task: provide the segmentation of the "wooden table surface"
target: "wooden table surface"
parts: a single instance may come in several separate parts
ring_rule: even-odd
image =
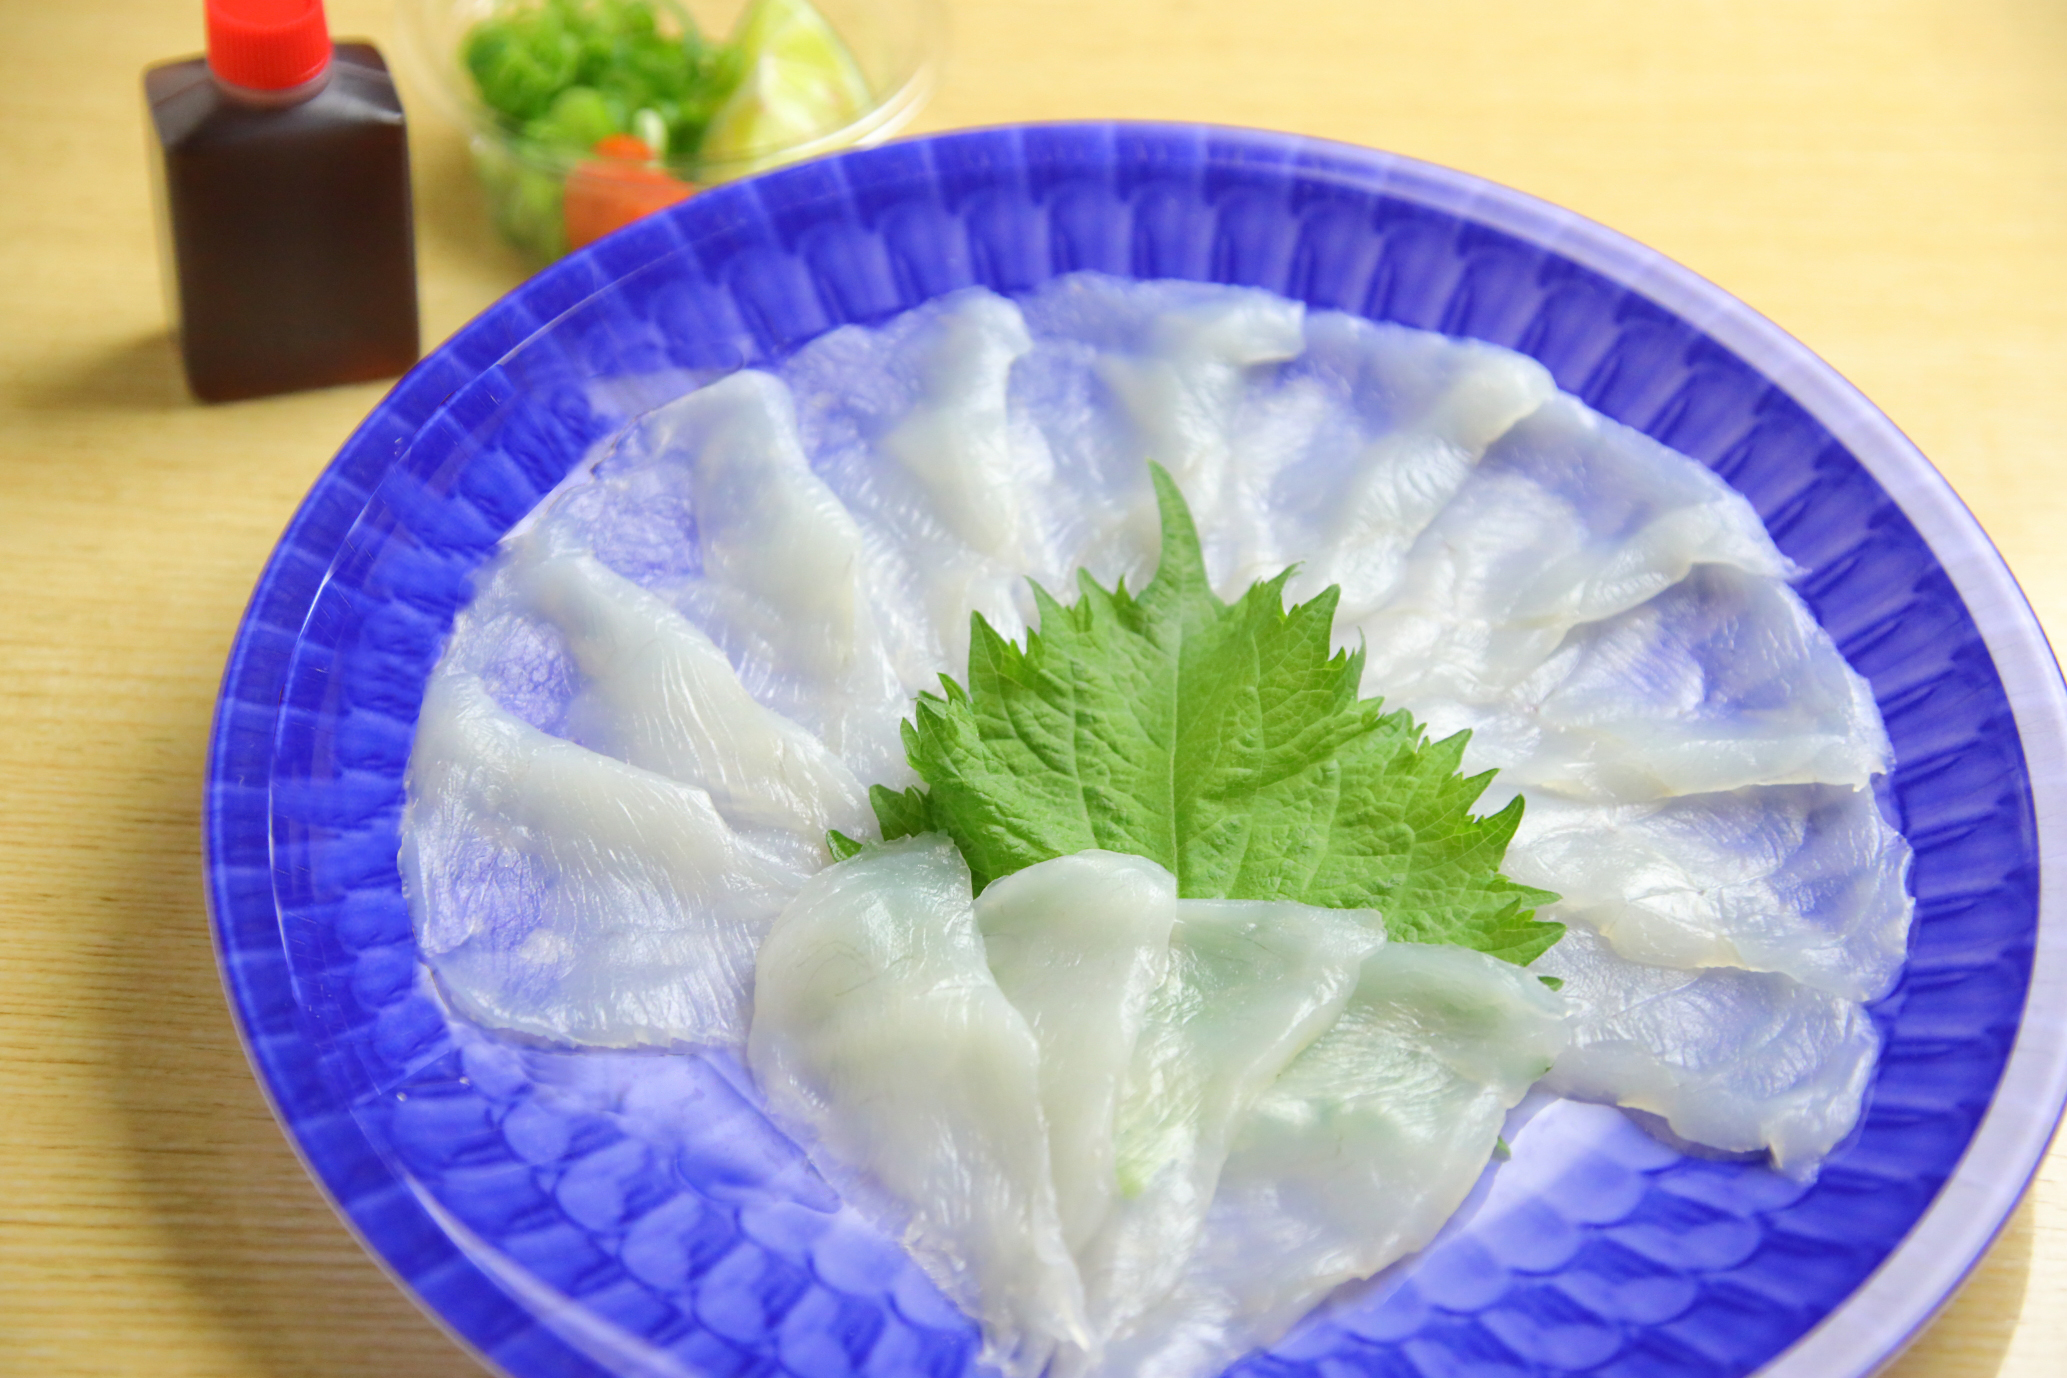
[[[0,710],[11,727],[0,738],[0,1375],[120,1374],[401,1378],[476,1370],[393,1286],[338,1224],[275,1127],[248,1071],[217,986],[201,889],[198,810],[209,716],[230,636],[262,562],[311,479],[385,389],[377,384],[213,408],[186,400],[164,331],[146,188],[139,69],[200,47],[200,0],[0,0]],[[2067,484],[2067,7],[2034,0],[1455,0],[1436,5],[1343,0],[954,0],[952,64],[919,129],[1050,117],[1127,116],[1209,120],[1306,132],[1397,150],[1517,186],[1625,231],[1718,282],[1806,342],[1870,395],[1933,457],[2000,546],[2048,626],[2067,632]],[[2067,1369],[2067,1157],[2058,1150],[1972,1281],[1893,1371],[1903,1378],[2052,1378]],[[437,342],[521,278],[522,264],[491,238],[457,138],[418,103],[414,137],[426,343]],[[332,32],[388,40],[392,17],[384,0],[332,0]]]

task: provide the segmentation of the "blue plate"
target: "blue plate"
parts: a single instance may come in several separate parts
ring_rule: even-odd
[[[1619,235],[1513,192],[1405,159],[1288,136],[1190,126],[1086,124],[956,133],[845,155],[710,191],[576,254],[515,291],[428,358],[375,410],[315,486],[260,580],[225,673],[207,782],[207,871],[225,983],[262,1081],[312,1170],[372,1251],[460,1338],[510,1375],[956,1375],[973,1367],[977,1336],[890,1244],[843,1207],[761,1114],[738,1067],[717,1056],[584,1054],[518,1047],[449,1024],[421,974],[396,865],[402,780],[426,674],[494,543],[624,418],[728,369],[772,360],[842,322],[875,322],[973,282],[1011,294],[1077,269],[1260,286],[1310,304],[1486,340],[1531,354],[1588,404],[1706,462],[1753,502],[1784,552],[1811,571],[1800,591],[1876,694],[1898,753],[1892,789],[1914,848],[1918,922],[1903,983],[1874,1012],[1887,1044],[1861,1129],[1808,1188],[1756,1167],[1680,1157],[1599,1108],[1554,1106],[1471,1214],[1410,1265],[1330,1305],[1236,1371],[1254,1375],[1863,1375],[1893,1353],[1944,1299],[1994,1236],[2034,1169],[2067,1096],[2067,931],[2040,879],[2057,872],[2067,794],[2067,696],[2035,620],[1984,535],[1919,453],[1835,372],[1731,297]]]

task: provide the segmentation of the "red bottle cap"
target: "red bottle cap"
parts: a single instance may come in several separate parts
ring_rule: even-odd
[[[322,0],[206,0],[207,55],[210,68],[221,81],[244,88],[273,91],[301,85],[318,77],[330,60],[331,48]]]

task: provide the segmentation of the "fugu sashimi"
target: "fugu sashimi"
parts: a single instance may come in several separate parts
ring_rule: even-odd
[[[969,871],[951,842],[930,834],[884,845],[817,874],[783,911],[762,946],[756,968],[749,1062],[776,1116],[815,1141],[813,1157],[845,1195],[902,1222],[906,1247],[947,1295],[982,1324],[988,1357],[1010,1378],[1039,1375],[1058,1345],[1088,1344],[1080,1277],[1062,1238],[1040,1096],[1038,1044],[1026,1021],[1003,996],[989,969],[973,911]]]
[[[991,883],[975,901],[975,916],[998,987],[1027,1020],[1039,1044],[1041,1099],[1050,1138],[1052,1168],[1065,1238],[1073,1251],[1086,1243],[1106,1221],[1119,1192],[1113,1128],[1118,1102],[1153,996],[1169,974],[1171,929],[1179,911],[1175,879],[1165,868],[1142,857],[1089,850],[1036,864]]]
[[[706,791],[720,814],[736,827],[782,829],[817,843],[829,828],[866,834],[872,822],[864,789],[853,773],[814,736],[751,697],[714,641],[667,603],[582,554],[547,555],[529,543],[520,544],[510,570],[517,587],[535,612],[559,630],[588,682],[568,711],[574,734],[610,755]]]
[[[1214,532],[1209,554],[1223,596],[1238,596],[1254,579],[1244,576],[1264,544],[1262,495],[1275,475],[1259,448],[1236,446],[1238,412],[1254,368],[1294,358],[1303,346],[1299,305],[1261,293],[1228,294],[1157,314],[1138,353],[1111,353],[1098,360],[1097,372],[1120,405],[1137,452],[1162,464],[1177,480],[1203,530]],[[1153,503],[1138,497],[1128,524],[1153,531]]]
[[[1533,673],[1576,625],[1613,616],[1650,600],[1702,564],[1729,564],[1752,573],[1776,577],[1790,570],[1746,501],[1703,466],[1560,395],[1495,441],[1458,491],[1416,539],[1397,589],[1385,606],[1348,627],[1338,622],[1338,635],[1363,634],[1369,646],[1364,692],[1394,698],[1402,705],[1492,699]]]
[[[1021,632],[1032,607],[1027,578],[1058,579],[1046,536],[1052,469],[1040,431],[1007,406],[1012,369],[1033,346],[1017,305],[983,288],[953,293],[879,330],[849,326],[805,347],[791,366],[801,385],[836,376],[839,385],[812,388],[818,399],[805,421],[828,481],[861,523],[874,561],[879,617],[909,691],[933,688],[938,668],[967,660],[969,615],[976,611],[1009,636]]]
[[[1062,518],[1073,563],[1108,581],[1123,575],[1137,587],[1152,569],[1158,544],[1156,511],[1144,461],[1160,462],[1177,479],[1198,522],[1217,586],[1231,584],[1254,560],[1268,520],[1264,495],[1283,453],[1238,440],[1246,394],[1278,364],[1302,350],[1303,305],[1262,291],[1184,282],[1139,283],[1088,273],[1060,277],[1025,299],[1024,312],[1037,337],[1054,341],[1018,386],[1018,397],[1039,422],[1080,511]]]
[[[1287,596],[1301,602],[1333,584],[1343,588],[1338,618],[1352,623],[1374,612],[1396,590],[1412,541],[1464,484],[1488,446],[1557,393],[1552,378],[1540,364],[1510,350],[1326,311],[1306,317],[1304,355],[1254,405],[1253,429],[1303,428],[1298,457],[1279,470],[1269,496],[1278,514],[1272,548],[1238,582],[1271,576],[1288,564],[1300,564]]]
[[[1016,308],[988,294],[942,316],[919,348],[916,372],[933,375],[913,407],[881,439],[877,447],[891,469],[915,481],[906,486],[922,499],[912,504],[947,532],[947,539],[927,539],[908,532],[902,541],[906,568],[939,644],[915,655],[933,665],[967,663],[971,613],[978,613],[1008,637],[1022,634],[1030,607],[1028,576],[1053,577],[1040,540],[1041,522],[1028,510],[1045,501],[1048,469],[1035,431],[1032,446],[1015,444],[1005,402],[1011,363],[1031,346]]]
[[[1546,796],[1531,797],[1503,868],[1510,877],[1563,896],[1542,917],[1585,925],[1631,961],[1684,968],[1734,967],[1776,972],[1851,1000],[1875,999],[1889,987],[1905,956],[1911,905],[1904,886],[1911,849],[1882,815],[1871,790],[1822,785],[1785,785],[1624,805],[1578,803]]]
[[[1907,847],[1872,803],[1891,756],[1871,695],[1785,581],[1794,573],[1747,504],[1707,469],[1589,411],[1523,355],[1222,286],[1068,274],[1011,300],[977,288],[873,325],[830,330],[779,362],[701,387],[604,441],[514,534],[435,672],[410,770],[403,862],[421,949],[458,1013],[520,1038],[600,1046],[741,1040],[772,1108],[854,1206],[892,1229],[985,1335],[986,1357],[1013,1378],[1196,1378],[1270,1336],[1338,1279],[1363,1275],[1425,1242],[1482,1166],[1490,1136],[1532,1069],[1555,1056],[1550,1088],[1662,1118],[1679,1139],[1806,1173],[1852,1129],[1878,1049],[1861,1001],[1888,987],[1905,946]],[[1149,460],[1178,475],[1222,596],[1291,567],[1289,598],[1341,585],[1335,641],[1368,646],[1363,692],[1411,712],[1434,738],[1471,728],[1464,771],[1499,770],[1475,809],[1529,796],[1504,873],[1561,895],[1566,938],[1525,973],[1464,951],[1386,944],[1377,914],[1176,898],[1167,874],[1143,859],[1084,852],[1003,876],[974,899],[961,857],[935,836],[874,847],[827,869],[821,828],[872,835],[858,785],[915,783],[898,731],[918,692],[964,672],[970,612],[1015,638],[1035,611],[1028,577],[1062,595],[1077,572],[1140,590],[1158,559]],[[1122,746],[1097,710],[1079,713],[1069,742]],[[1573,1013],[1562,1036],[1538,972],[1563,977]],[[1429,921],[1410,897],[1394,931]]]
[[[763,932],[808,872],[809,858],[775,856],[734,834],[703,791],[540,732],[500,707],[473,673],[443,670],[433,677],[422,706],[411,764],[401,863],[421,951],[453,1004],[479,1022],[543,1039],[600,1046],[736,1043],[745,1036],[753,957]]]
[[[1536,787],[1566,796],[1602,801],[1631,801],[1765,785],[1823,783],[1859,788],[1892,767],[1892,753],[1868,684],[1851,668],[1796,595],[1779,581],[1720,566],[1703,566],[1657,597],[1620,615],[1577,628],[1534,676],[1489,708],[1434,715],[1438,730],[1470,725],[1475,731],[1468,767],[1500,766],[1506,788]]]
[[[903,764],[896,723],[909,705],[871,612],[871,575],[860,529],[854,517],[810,467],[799,439],[792,396],[786,384],[766,373],[745,369],[653,413],[644,424],[662,463],[688,467],[702,576],[679,594],[740,666],[749,689],[817,734],[861,776],[892,779]]]
[[[1560,1056],[1546,1084],[1553,1090],[1581,1099],[1607,1101],[1661,1116],[1681,1139],[1728,1152],[1767,1153],[1782,1172],[1807,1173],[1845,1137],[1856,1121],[1879,1044],[1871,1020],[1858,1002],[1777,974],[1729,968],[1682,969],[1639,964],[1618,955],[1602,938],[1576,925],[1530,969],[1561,978],[1575,1012],[1571,1047]]]
[[[1565,1005],[1529,972],[1465,948],[1391,942],[1364,958],[1357,986],[1338,1021],[1291,1064],[1248,1112],[1227,1158],[1197,1251],[1175,1292],[1107,1347],[1101,1372],[1115,1378],[1194,1378],[1218,1372],[1238,1354],[1275,1340],[1319,1299],[1345,1281],[1368,1277],[1429,1242],[1474,1186],[1493,1151],[1505,1116],[1566,1045]]]
[[[974,555],[1018,569],[1043,567],[1036,515],[1047,476],[1044,450],[1016,443],[1007,404],[1011,366],[1033,348],[1022,315],[1012,302],[980,288],[950,296],[893,363],[910,378],[914,402],[881,436],[877,449],[924,499],[928,517]]]
[[[1335,1022],[1355,986],[1363,958],[1385,941],[1375,912],[1319,909],[1293,903],[1181,899],[1171,940],[1171,973],[1152,998],[1118,1108],[1114,1129],[1121,1201],[1100,1233],[1079,1251],[1092,1324],[1100,1335],[1115,1333],[1158,1302],[1176,1284],[1199,1233],[1233,1135],[1252,1103],[1304,1048]]]

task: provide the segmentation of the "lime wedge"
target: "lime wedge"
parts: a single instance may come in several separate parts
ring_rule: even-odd
[[[739,83],[709,123],[698,149],[699,160],[710,165],[699,181],[722,181],[790,161],[797,146],[836,131],[860,116],[871,98],[863,75],[842,40],[809,0],[754,0],[739,22],[733,41],[742,68]]]

